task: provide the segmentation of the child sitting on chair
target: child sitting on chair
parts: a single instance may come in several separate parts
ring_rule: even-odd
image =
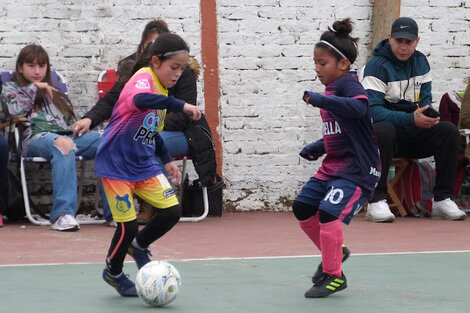
[[[31,157],[43,157],[51,162],[53,191],[52,209],[49,217],[53,230],[64,231],[77,231],[80,227],[75,218],[77,207],[77,191],[76,156],[82,156],[88,158],[94,158],[100,139],[99,132],[90,132],[77,137],[72,136],[71,126],[76,120],[71,103],[65,94],[52,85],[50,64],[48,54],[41,45],[31,44],[21,49],[16,62],[16,68],[11,80],[3,85],[1,101],[6,104],[11,115],[28,117],[28,122],[23,133],[23,155]]]

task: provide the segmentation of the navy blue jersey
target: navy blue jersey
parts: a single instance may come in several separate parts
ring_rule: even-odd
[[[333,82],[326,86],[324,95],[318,93],[308,92],[310,99],[310,104],[319,108],[323,123],[322,129],[324,146],[326,155],[320,168],[314,177],[323,180],[338,178],[351,181],[372,194],[380,177],[381,167],[379,152],[372,126],[370,110],[366,93],[354,74],[349,73],[341,76]]]

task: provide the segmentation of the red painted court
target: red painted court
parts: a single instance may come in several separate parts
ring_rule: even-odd
[[[209,217],[200,222],[180,222],[165,236],[150,247],[155,259],[231,258],[278,256],[319,255],[319,251],[314,247],[300,229],[292,213],[266,212],[252,212],[248,213],[226,213],[221,217]],[[360,213],[348,226],[343,225],[345,242],[354,254],[438,251],[459,251],[470,250],[470,218],[463,221],[451,221],[411,218],[398,218],[392,223],[372,223],[364,220],[364,213]],[[0,242],[2,249],[0,256],[0,265],[21,264],[103,262],[114,230],[105,225],[82,225],[80,231],[70,233],[53,231],[48,227],[37,226],[27,223],[21,224],[6,224],[0,231]]]

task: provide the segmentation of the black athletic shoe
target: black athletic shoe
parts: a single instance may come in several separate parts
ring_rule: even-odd
[[[323,269],[322,264],[321,262],[318,266],[318,267],[312,278],[312,282],[316,285],[318,285],[321,279],[323,274]],[[345,262],[348,258],[350,255],[350,250],[344,245],[342,245],[342,249],[343,253],[342,262]]]
[[[341,277],[334,276],[324,273],[323,274],[318,285],[312,286],[305,294],[305,298],[317,298],[326,297],[334,293],[347,288],[347,281],[343,272]]]

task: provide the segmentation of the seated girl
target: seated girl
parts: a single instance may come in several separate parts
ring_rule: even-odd
[[[16,64],[15,72],[12,77],[11,81],[4,83],[2,93],[2,101],[6,104],[11,115],[28,117],[28,123],[23,133],[23,155],[33,157],[42,157],[50,161],[52,168],[53,200],[50,215],[52,229],[60,231],[77,231],[80,227],[75,218],[77,207],[77,181],[75,156],[81,156],[94,159],[101,135],[97,132],[90,132],[74,137],[72,133],[71,126],[76,120],[71,103],[65,94],[53,87],[49,58],[47,53],[41,45],[32,44],[24,47],[19,53]],[[106,215],[111,215],[106,203],[104,207]]]

